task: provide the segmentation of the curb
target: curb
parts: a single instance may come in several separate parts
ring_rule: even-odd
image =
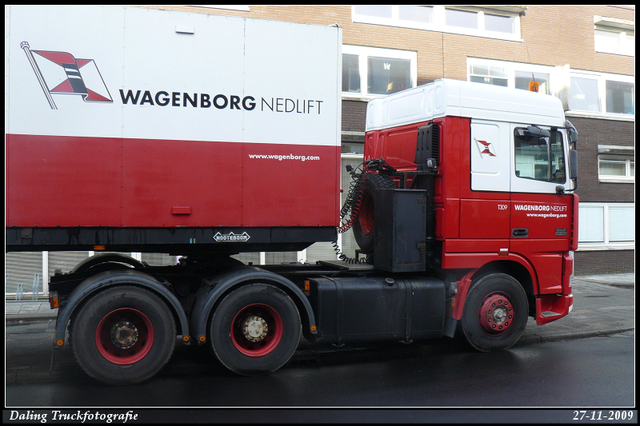
[[[12,315],[13,316],[6,316],[5,321],[6,326],[22,325],[26,325],[30,324],[47,322],[56,321],[56,316],[28,316],[28,317]]]
[[[537,335],[522,336],[516,344],[516,346],[523,346],[540,343],[572,340],[595,337],[604,337],[636,330],[634,326],[629,328],[625,328],[605,330],[597,330],[581,331],[573,333],[565,333],[554,335],[543,336]]]

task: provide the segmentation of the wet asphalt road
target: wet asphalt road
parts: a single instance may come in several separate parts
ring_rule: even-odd
[[[107,387],[88,378],[76,364],[71,347],[65,345],[59,365],[49,374],[50,360],[55,321],[44,316],[27,320],[20,314],[9,315],[6,327],[6,390],[4,420],[13,415],[43,412],[50,416],[54,410],[121,411],[133,410],[142,417],[136,423],[489,423],[570,423],[593,422],[589,416],[619,415],[622,423],[638,423],[635,408],[635,289],[633,277],[582,277],[572,281],[575,298],[574,309],[570,315],[556,322],[538,327],[532,319],[519,343],[510,350],[487,354],[475,352],[459,340],[444,338],[405,345],[397,343],[318,348],[303,345],[288,365],[271,375],[251,378],[236,376],[223,368],[206,348],[178,347],[166,368],[146,384],[124,387]]]
[[[225,370],[206,348],[178,347],[169,363],[158,376],[143,384],[124,387],[104,386],[87,377],[76,364],[71,348],[66,346],[59,366],[49,375],[50,346],[36,345],[27,336],[34,333],[43,338],[54,332],[50,322],[8,327],[8,344],[25,345],[21,359],[7,359],[6,407],[335,407],[634,407],[635,340],[633,331],[602,337],[519,345],[509,350],[492,353],[477,353],[459,340],[445,338],[405,345],[398,343],[375,344],[357,347],[300,349],[287,366],[269,376],[241,377]]]

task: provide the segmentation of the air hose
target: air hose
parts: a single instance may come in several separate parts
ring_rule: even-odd
[[[362,163],[355,168],[347,165],[347,170],[352,176],[347,196],[340,211],[340,225],[337,231],[342,234],[348,231],[356,221],[363,200],[367,177],[371,170],[392,169],[383,159],[371,159]],[[337,241],[333,241],[333,246],[338,258],[339,259],[348,263],[362,263],[358,258],[350,258],[341,252]],[[369,262],[369,255],[365,261]]]

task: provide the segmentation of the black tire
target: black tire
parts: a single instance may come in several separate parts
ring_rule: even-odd
[[[510,348],[519,340],[527,324],[529,309],[526,293],[518,281],[509,275],[500,273],[495,273],[481,277],[472,286],[466,298],[461,321],[462,329],[467,340],[474,348],[482,352],[486,352]]]
[[[221,363],[232,372],[247,376],[265,374],[275,371],[287,363],[298,347],[302,330],[299,312],[293,300],[283,291],[269,284],[251,284],[235,290],[224,298],[213,314],[210,325],[210,340],[213,351]]]
[[[173,316],[167,305],[157,296],[148,290],[133,286],[117,286],[100,292],[85,303],[76,316],[71,332],[75,357],[82,369],[90,376],[101,382],[112,385],[124,385],[140,383],[154,376],[170,359],[175,345],[176,328]]]
[[[366,178],[365,187],[357,217],[353,227],[354,236],[357,243],[361,250],[365,253],[373,253],[375,237],[375,223],[374,219],[375,209],[374,194],[377,189],[395,189],[396,186],[392,178],[375,173],[368,173]]]

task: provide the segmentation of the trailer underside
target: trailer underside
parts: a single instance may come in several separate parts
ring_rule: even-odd
[[[272,251],[300,251],[314,243],[322,241],[331,242],[337,239],[336,227],[187,227],[143,228],[103,227],[7,227],[6,232],[6,251],[104,251],[164,253],[180,255],[203,253],[230,253]]]

